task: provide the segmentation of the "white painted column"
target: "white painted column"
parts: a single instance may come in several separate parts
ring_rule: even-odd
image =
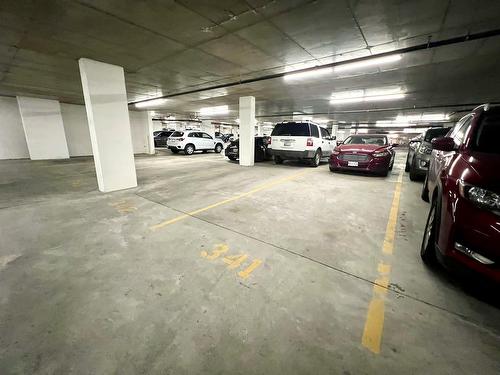
[[[153,113],[152,111],[148,111],[147,113],[146,111],[148,126],[148,136],[149,154],[155,154],[154,138],[153,133],[154,129],[153,118]]]
[[[123,67],[108,64],[84,58],[80,58],[79,64],[93,152],[99,189],[103,192],[107,192],[130,188],[137,186],[137,181],[133,153],[133,149]]]
[[[255,141],[254,137],[255,127],[255,97],[251,96],[240,97],[239,102],[239,117],[240,121],[239,128],[239,164],[243,166],[254,166],[254,145]]]
[[[53,100],[25,97],[17,97],[18,104],[27,144],[30,157],[32,160],[63,159],[69,158],[69,154],[61,112],[60,105],[57,100]]]

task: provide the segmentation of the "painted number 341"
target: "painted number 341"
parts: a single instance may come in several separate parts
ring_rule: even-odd
[[[228,265],[228,269],[237,269],[247,260],[248,256],[247,254],[241,254],[237,255],[225,255],[221,260]],[[221,256],[229,251],[228,245],[224,244],[220,244],[215,246],[211,253],[209,253],[206,251],[202,251],[200,255],[205,258],[209,260],[216,260]],[[259,259],[254,259],[250,265],[238,273],[241,278],[246,279],[250,276],[253,271],[259,267],[263,262]]]

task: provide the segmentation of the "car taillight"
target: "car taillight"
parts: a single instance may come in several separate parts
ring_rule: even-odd
[[[313,140],[312,138],[308,138],[307,140],[307,144],[305,145],[309,146],[313,146]]]
[[[269,136],[267,143],[269,146],[271,144],[272,140],[271,136],[270,138]]]

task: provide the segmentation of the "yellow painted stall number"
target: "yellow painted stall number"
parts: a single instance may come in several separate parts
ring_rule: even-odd
[[[240,254],[238,255],[226,255],[221,259],[227,265],[228,269],[234,270],[240,267],[248,258],[248,254]],[[203,251],[200,253],[201,257],[205,258],[208,260],[214,260],[218,259],[221,255],[226,254],[229,250],[228,244],[217,244],[211,252]],[[241,278],[246,279],[251,275],[253,271],[259,267],[263,262],[259,259],[254,259],[249,266],[237,273]]]

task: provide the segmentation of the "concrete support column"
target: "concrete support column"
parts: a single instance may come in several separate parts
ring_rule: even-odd
[[[80,58],[79,64],[90,133],[99,190],[105,192],[120,190],[137,186],[137,181],[133,153],[133,149],[123,67],[108,64],[84,58]]]
[[[202,120],[201,130],[213,136],[215,135],[215,125],[213,125],[211,120]]]
[[[59,101],[26,97],[17,97],[17,100],[25,135],[30,158],[34,160],[59,159],[64,159],[69,158],[69,154],[65,132],[61,114]]]
[[[155,153],[154,137],[153,134],[154,129],[153,118],[153,113],[155,112],[149,111],[147,112],[146,112],[148,127],[148,153],[154,155]]]
[[[254,137],[255,127],[255,97],[251,96],[240,97],[239,102],[239,117],[240,121],[239,128],[239,164],[243,166],[254,166],[254,145],[255,141]]]
[[[337,136],[338,130],[338,125],[332,125],[331,135],[333,136]]]

